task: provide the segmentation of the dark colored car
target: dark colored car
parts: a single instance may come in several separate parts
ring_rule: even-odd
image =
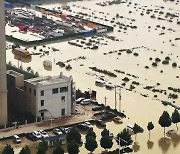
[[[26,136],[26,138],[32,141],[36,141],[38,139],[31,133],[27,133]]]
[[[103,110],[103,107],[101,106],[95,106],[91,109],[94,111],[98,111]]]
[[[102,127],[106,127],[106,124],[101,120],[96,120],[95,122],[97,126]]]
[[[84,124],[79,124],[78,123],[77,128],[84,131],[86,131],[90,128],[86,125]]]

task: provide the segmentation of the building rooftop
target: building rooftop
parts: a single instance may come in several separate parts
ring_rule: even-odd
[[[23,74],[17,72],[12,70],[7,70],[7,74],[15,77],[19,76],[23,76]]]
[[[56,76],[51,77],[53,76],[51,76],[39,77],[31,79],[25,80],[25,81],[35,85],[39,84],[37,85],[49,85],[58,83],[69,82],[71,79],[72,81],[72,76],[68,77],[64,76],[61,72],[60,75]]]

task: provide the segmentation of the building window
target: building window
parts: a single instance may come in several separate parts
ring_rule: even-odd
[[[34,90],[34,96],[36,96],[36,90]]]
[[[58,93],[58,88],[54,88],[53,90],[52,88],[52,93],[54,94]]]
[[[41,96],[44,96],[44,90],[41,91]]]
[[[41,117],[44,117],[44,112],[41,112]]]
[[[62,102],[65,102],[65,96],[62,96],[61,99]]]
[[[31,88],[29,88],[29,93],[31,93]]]
[[[61,115],[64,116],[65,114],[65,109],[62,109],[61,111]]]
[[[68,86],[66,87],[61,87],[60,89],[60,93],[64,92],[68,92]]]
[[[41,106],[44,106],[44,100],[41,100]]]

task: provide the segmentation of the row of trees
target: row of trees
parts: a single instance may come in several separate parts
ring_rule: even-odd
[[[70,154],[78,154],[79,152],[79,148],[82,143],[81,135],[79,131],[76,127],[72,127],[70,131],[67,135],[66,137],[67,141],[67,149],[69,153]],[[180,114],[178,110],[174,110],[174,111],[170,117],[169,112],[165,111],[163,112],[159,119],[159,123],[163,128],[164,126],[164,138],[165,136],[165,128],[171,126],[172,123],[176,124],[177,129],[178,131],[178,125],[177,125],[180,121]],[[91,128],[87,131],[85,143],[85,147],[88,151],[93,152],[98,146],[96,139],[96,134],[93,130],[93,128]],[[113,137],[110,137],[110,132],[106,128],[101,132],[101,136],[100,143],[101,147],[105,149],[106,150],[111,149],[113,145]],[[128,146],[132,144],[132,139],[127,129],[124,129],[123,131],[117,134],[116,139],[118,145],[119,143],[121,147]],[[48,151],[48,146],[47,142],[43,141],[39,143],[38,147],[37,154],[46,154],[47,149]],[[143,127],[142,129],[139,125],[135,123],[133,129],[133,131],[135,135],[135,139],[136,141],[137,134],[143,132]],[[3,154],[14,154],[14,151],[11,145],[7,145],[4,149],[2,153]],[[64,150],[62,148],[60,143],[58,144],[57,144],[55,150],[54,148],[53,154],[64,154]],[[31,154],[31,152],[28,146],[24,146],[19,153],[20,154]],[[154,126],[152,122],[148,122],[147,128],[149,132],[149,141],[150,139],[150,131],[154,129]]]
[[[172,116],[171,117],[167,111],[165,111],[163,112],[159,119],[159,125],[160,123],[161,127],[164,127],[164,138],[165,136],[165,128],[171,126],[172,123],[176,124],[177,131],[178,129],[178,125],[177,125],[180,121],[180,112],[179,114],[178,110],[175,109],[173,113],[172,112]]]

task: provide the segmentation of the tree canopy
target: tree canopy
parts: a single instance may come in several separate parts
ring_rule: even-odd
[[[22,148],[19,154],[31,154],[31,152],[28,146],[26,144],[26,146]]]
[[[164,127],[164,137],[165,135],[165,127],[167,127],[171,126],[171,119],[169,113],[166,111],[164,111],[162,115],[161,115],[159,119],[159,125],[160,123],[161,127]]]
[[[38,148],[37,154],[45,154],[48,149],[48,144],[44,139],[43,141],[39,143]]]
[[[90,136],[86,138],[85,148],[89,151],[93,152],[98,146],[96,139],[92,136]]]
[[[102,148],[107,149],[111,149],[111,148],[113,144],[112,139],[108,136],[110,135],[105,135],[104,137],[103,135],[100,141],[100,144]]]
[[[143,132],[143,128],[137,124],[135,122],[133,129],[133,130],[135,134],[136,136],[138,132],[139,133]],[[135,135],[135,139],[136,141],[136,137]]]
[[[76,143],[80,144],[81,142],[81,135],[79,131],[76,127],[72,127],[70,131],[67,135],[66,138],[68,143],[69,143],[74,140]]]
[[[78,154],[79,152],[79,146],[74,140],[67,145],[67,149],[69,153],[70,154]]]
[[[12,145],[7,144],[5,148],[3,149],[2,154],[14,154],[14,151],[12,147],[10,146]]]
[[[91,129],[88,129],[86,136],[86,139],[89,137],[95,138],[96,140],[96,134],[93,130],[93,128],[89,128]]]
[[[108,131],[105,127],[101,133],[101,136],[105,136],[108,135],[109,137],[109,129]]]
[[[149,122],[147,126],[147,128],[149,132],[149,141],[150,139],[150,131],[154,129],[154,124],[151,122]]]
[[[178,130],[177,122],[178,124],[180,121],[180,112],[179,114],[178,110],[175,109],[173,113],[172,114],[171,118],[173,123],[176,124],[177,130]]]
[[[116,141],[119,146],[119,138],[120,140],[120,146],[127,146],[131,145],[133,141],[132,140],[131,136],[127,130],[128,129],[123,129],[123,131],[117,134],[117,138],[116,136],[117,140]]]
[[[64,154],[64,151],[60,144],[59,143],[53,151],[53,154]]]

